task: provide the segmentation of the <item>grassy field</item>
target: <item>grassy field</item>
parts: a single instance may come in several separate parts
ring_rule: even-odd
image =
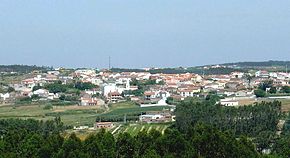
[[[104,112],[104,107],[94,106],[79,106],[75,105],[71,106],[53,106],[53,109],[47,110],[44,109],[45,105],[20,105],[16,106],[10,105],[0,106],[0,119],[9,118],[21,118],[26,119],[31,118],[39,120],[45,120],[54,119],[55,116],[60,116],[65,125],[78,126],[83,125],[87,125],[92,126],[95,121],[97,116],[105,116],[107,117],[119,115],[123,115],[133,113],[139,113],[149,111],[157,111],[161,110],[166,107],[154,107],[142,108],[132,102],[124,102],[122,103],[118,103],[110,105],[109,111]]]
[[[110,110],[105,113],[99,114],[96,115],[99,116],[105,116],[109,117],[110,116],[123,115],[133,113],[138,113],[152,111],[160,111],[165,108],[168,108],[168,106],[149,107],[141,107],[132,102],[120,102],[122,103],[118,103],[110,105]]]
[[[148,124],[144,123],[146,124],[136,124],[122,125],[114,134],[114,135],[118,135],[117,134],[126,132],[132,135],[133,136],[137,135],[140,131],[145,131],[149,133],[150,131],[154,129],[161,132],[162,133],[164,133],[165,129],[169,127],[171,125],[170,123],[156,124]],[[114,131],[114,129],[113,129],[110,131]],[[117,125],[116,129],[118,127]]]
[[[262,99],[257,99],[259,100],[251,99],[239,100],[239,105],[248,105],[252,104],[256,102],[260,102],[264,101],[268,102],[276,100],[281,101],[282,105],[282,111],[289,112],[290,110],[290,99],[273,99],[266,98]]]
[[[8,105],[4,106],[0,106],[0,117],[1,119],[6,118],[21,118],[26,119],[31,118],[39,120],[47,120],[52,119],[56,116],[61,116],[62,121],[67,125],[75,126],[80,125],[91,125],[95,122],[95,118],[96,114],[103,111],[103,109],[97,106],[82,107],[80,106],[54,106],[54,108],[50,110],[46,110],[44,109],[45,105],[27,105],[17,106]]]
[[[110,132],[116,137],[118,137],[119,134],[122,133],[126,132],[133,136],[136,136],[139,132],[144,131],[148,133],[153,130],[156,130],[162,133],[163,134],[166,129],[171,125],[171,123],[149,124],[129,124],[125,124],[115,123],[113,128],[109,129],[106,129]],[[74,133],[82,140],[86,139],[89,135],[99,132],[99,130],[68,130],[62,134],[65,136],[69,136],[72,133]]]

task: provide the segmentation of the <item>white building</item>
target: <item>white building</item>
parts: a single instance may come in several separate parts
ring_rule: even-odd
[[[5,93],[5,94],[0,93],[0,98],[3,98],[4,101],[9,98],[10,98],[10,94],[9,93]]]
[[[228,106],[238,106],[239,104],[237,100],[221,99],[220,102],[221,105]]]

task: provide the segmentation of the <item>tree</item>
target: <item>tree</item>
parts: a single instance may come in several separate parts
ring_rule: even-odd
[[[16,90],[12,87],[8,87],[7,92],[10,93],[15,91]]]
[[[35,91],[39,89],[40,89],[44,88],[38,84],[39,85],[34,86],[32,90],[33,91]]]
[[[64,157],[74,157],[75,155],[75,151],[82,148],[82,144],[80,139],[75,135],[75,133],[74,133],[72,134],[71,134],[69,138],[64,141],[62,148],[64,151]]]
[[[96,85],[92,84],[93,83],[83,82],[78,82],[76,83],[75,84],[75,88],[81,90],[85,90],[89,89],[96,88]]]
[[[50,84],[44,86],[45,89],[49,90],[50,93],[53,93],[66,92],[68,88],[67,86],[62,84],[61,81],[60,81]]]
[[[284,86],[281,88],[281,92],[286,93],[290,93],[290,87],[288,86]]]
[[[258,89],[254,91],[254,93],[256,96],[257,97],[265,97],[266,96],[266,92],[264,90]]]
[[[264,91],[266,91],[267,88],[271,88],[273,85],[273,81],[272,80],[268,80],[266,81],[265,81],[259,84],[258,90],[259,89],[260,89]]]
[[[269,91],[269,93],[274,94],[278,91],[277,90],[276,87],[271,87]]]
[[[117,151],[117,157],[122,158],[133,158],[135,155],[135,146],[136,148],[135,143],[136,145],[135,139],[133,139],[133,137],[129,134],[125,132],[125,133],[120,134],[117,139],[116,145]]]

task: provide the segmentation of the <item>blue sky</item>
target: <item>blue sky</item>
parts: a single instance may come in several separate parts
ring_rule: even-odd
[[[1,0],[0,7],[0,64],[19,64],[74,67],[108,67],[108,57],[111,56],[112,67],[140,68],[145,67],[163,67],[194,66],[198,65],[240,61],[285,60],[290,60],[290,0],[223,0],[219,1],[215,0],[108,0],[49,0],[45,1],[37,0]]]

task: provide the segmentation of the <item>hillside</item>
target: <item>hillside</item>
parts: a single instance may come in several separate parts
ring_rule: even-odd
[[[258,62],[254,61],[250,62],[245,61],[247,62],[243,62],[227,63],[221,64],[219,65],[234,67],[248,68],[263,67],[286,67],[284,66],[289,65],[290,67],[290,61],[278,61],[271,60],[267,61],[260,61]]]
[[[0,65],[0,72],[11,72],[24,73],[28,73],[36,70],[39,71],[46,71],[52,69],[49,67],[43,66],[39,67],[41,66],[32,65],[34,66],[24,65]]]

